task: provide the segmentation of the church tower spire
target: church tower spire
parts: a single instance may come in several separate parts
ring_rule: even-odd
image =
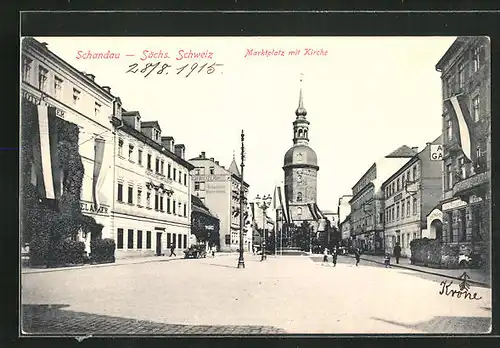
[[[309,140],[308,136],[309,126],[309,122],[306,118],[307,112],[304,106],[303,97],[303,90],[302,86],[303,78],[303,74],[301,74],[300,82],[299,103],[297,108],[295,112],[296,116],[296,120],[293,123],[294,136],[293,141],[294,144],[300,144],[307,145]]]

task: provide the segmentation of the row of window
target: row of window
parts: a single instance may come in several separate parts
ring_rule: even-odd
[[[179,202],[174,199],[167,197],[166,202],[166,212],[169,214],[176,214],[182,216],[187,217],[187,204],[185,203]],[[143,206],[143,191],[141,188],[137,188],[136,205],[139,207],[143,207],[147,208],[152,209],[152,202],[151,202],[153,191],[148,189],[146,192],[146,199],[145,206]],[[164,212],[164,195],[154,191],[154,209],[158,211]],[[117,200],[119,202],[125,203],[124,200],[124,191],[123,193],[124,186],[122,183],[118,183]],[[132,185],[128,185],[128,195],[126,203],[130,204],[134,204],[134,189]]]
[[[198,167],[194,169],[194,175],[200,176],[198,175],[205,175],[205,168],[203,167]],[[215,173],[215,167],[209,167],[209,171],[210,175],[214,175]]]
[[[49,70],[41,65],[39,63],[38,68],[38,89],[42,91],[53,95],[55,99],[61,100],[63,95],[64,80],[55,74],[51,85],[50,86]],[[22,70],[22,76],[23,80],[29,83],[31,80],[34,62],[30,57],[23,57]],[[74,106],[78,106],[81,98],[81,90],[73,86],[72,93],[72,101]],[[100,114],[102,105],[98,102],[94,102],[94,116],[98,117]]]
[[[171,163],[167,163],[167,178],[184,185],[184,186],[188,186],[188,174],[183,172],[179,169],[173,167]],[[162,158],[156,157],[154,171],[158,174],[164,176],[164,172],[165,162]],[[146,159],[146,166],[147,170],[153,171],[153,155],[147,152]],[[135,147],[133,144],[129,144],[128,151],[128,158],[130,162],[135,162],[134,154],[135,152]],[[144,150],[141,148],[137,148],[137,162],[139,166],[143,166],[143,154]],[[119,139],[118,144],[118,155],[124,159],[123,151],[124,143],[123,139]]]
[[[146,231],[145,237],[145,244],[144,246],[143,231],[138,229],[136,234],[133,229],[127,229],[127,240],[126,249],[130,250],[131,249],[140,250],[145,249],[147,250],[152,249],[152,231]],[[183,234],[167,233],[167,248],[170,248],[172,245],[176,248],[187,248],[187,235]],[[125,235],[124,229],[118,227],[117,232],[117,236],[116,249],[124,249],[124,233]],[[156,241],[161,243],[161,232],[157,232],[158,237]],[[158,250],[161,245],[157,245]]]
[[[418,215],[418,199],[414,197],[412,201],[408,196],[407,198],[400,201],[385,209],[385,221],[388,223],[403,219],[404,219],[406,213],[406,217],[410,217],[411,213],[414,215]],[[412,210],[411,207],[410,203],[412,203]]]
[[[457,158],[457,170],[454,170],[452,162],[445,165],[445,180],[444,184],[446,190],[451,190],[455,183],[477,173],[477,168],[474,166],[480,164],[480,162],[484,160],[484,155],[481,150],[480,145],[477,145],[476,149],[476,153],[477,163],[467,162],[464,157]]]
[[[385,187],[385,194],[386,198],[390,197],[395,194],[405,189],[405,186],[407,182],[413,182],[417,180],[418,178],[417,164],[416,164],[410,169],[412,170],[409,169],[399,177],[391,183]],[[409,176],[411,172],[412,176]]]
[[[476,46],[463,56],[454,69],[456,69],[456,74],[451,73],[451,76],[447,77],[445,81],[445,90],[444,92],[446,97],[450,97],[455,94],[463,91],[465,87],[467,80],[477,72],[480,68],[482,63],[481,59],[482,55],[482,46]]]

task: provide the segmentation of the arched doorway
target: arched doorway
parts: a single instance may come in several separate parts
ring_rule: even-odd
[[[441,241],[442,241],[442,222],[438,219],[436,219],[432,221],[430,225],[430,238],[433,239],[437,239]]]

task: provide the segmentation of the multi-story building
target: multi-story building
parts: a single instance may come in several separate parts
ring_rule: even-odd
[[[458,37],[436,65],[436,70],[441,73],[443,102],[443,196],[442,202],[443,222],[443,243],[447,244],[458,245],[460,253],[470,253],[481,256],[484,262],[489,262],[490,244],[490,222],[491,200],[490,174],[491,168],[491,108],[490,104],[491,92],[490,41],[488,37]]]
[[[116,242],[116,257],[125,257],[147,255],[162,255],[173,245],[178,251],[189,247],[191,219],[191,182],[190,171],[195,167],[184,159],[185,146],[181,144],[175,145],[173,137],[162,137],[160,125],[155,121],[143,122],[138,111],[126,111],[122,109],[113,120],[115,132],[114,143],[114,152],[115,164],[113,172],[115,187],[113,191],[112,220],[112,235]]]
[[[199,197],[203,202],[220,220],[220,251],[235,251],[239,248],[240,220],[240,194],[241,176],[234,157],[228,169],[222,166],[213,158],[207,158],[204,151],[198,157],[190,159],[190,163],[194,166],[193,179],[193,194]],[[244,231],[244,250],[251,251],[252,232]],[[244,181],[244,192],[245,208],[247,198],[249,185]]]
[[[21,69],[21,87],[22,101],[21,105],[22,151],[22,180],[29,180],[40,194],[42,199],[57,210],[64,209],[61,205],[68,204],[68,197],[74,194],[83,214],[94,218],[97,223],[103,225],[102,238],[111,237],[112,231],[110,216],[112,204],[111,200],[113,189],[113,128],[110,122],[118,99],[111,94],[109,87],[101,86],[96,83],[92,74],[87,74],[79,71],[49,50],[46,43],[41,43],[31,37],[22,40]],[[90,235],[80,236],[86,243],[87,251],[90,251]],[[29,144],[33,145],[27,148],[23,145]]]
[[[339,198],[337,212],[338,216],[338,226],[341,233],[341,239],[346,240],[350,238],[350,225],[347,220],[349,215],[351,211],[351,207],[349,203],[350,199],[352,199],[352,195],[343,195]]]
[[[389,178],[392,174],[416,155],[416,150],[404,145],[395,151],[374,163],[352,188],[352,197],[349,202],[351,206],[350,220],[351,232],[351,236],[354,245],[366,252],[373,253],[383,253],[384,249],[383,240],[384,224],[384,193],[381,186],[383,182]]]
[[[348,215],[340,224],[339,229],[341,234],[341,238],[344,244],[349,244],[349,242],[351,235],[350,215]]]
[[[427,229],[427,216],[430,212],[440,201],[442,189],[442,168],[440,160],[431,159],[431,145],[441,145],[442,137],[440,136],[431,143],[427,143],[425,148],[400,168],[382,184],[382,189],[385,194],[385,213],[384,217],[385,223],[385,252],[392,252],[395,245],[399,242],[402,256],[410,256],[410,242],[415,239],[422,238],[422,231]]]

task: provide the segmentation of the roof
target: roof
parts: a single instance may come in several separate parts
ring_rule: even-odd
[[[189,170],[195,169],[195,166],[189,162],[183,159],[174,153],[166,149],[160,144],[159,144],[147,136],[143,133],[135,129],[124,123],[119,119],[115,117],[112,117],[111,122],[114,126],[120,126],[120,130],[121,130],[130,135],[150,146],[159,152],[163,154],[177,162],[185,167]]]
[[[409,157],[413,157],[413,156],[417,155],[417,152],[406,145],[402,145],[402,146],[395,150],[391,153],[388,155],[384,157],[388,158]]]
[[[126,111],[122,109],[122,116],[139,116],[140,118],[140,112],[138,111]],[[146,123],[145,121],[144,123]]]
[[[198,212],[212,217],[218,220],[219,220],[218,217],[217,217],[211,213],[209,209],[204,204],[200,198],[196,196],[192,195],[191,196],[192,210]]]
[[[285,154],[284,159],[284,167],[291,166],[310,166],[317,167],[317,156],[315,152],[312,148],[308,146],[303,144],[298,144],[300,145],[295,145],[290,148]]]
[[[141,127],[144,128],[155,127],[161,131],[161,128],[158,122],[156,121],[143,121],[145,122],[141,122]]]
[[[240,174],[241,175],[237,165],[234,156],[233,159],[230,165],[228,170],[233,174],[238,175],[236,176],[240,177]]]

